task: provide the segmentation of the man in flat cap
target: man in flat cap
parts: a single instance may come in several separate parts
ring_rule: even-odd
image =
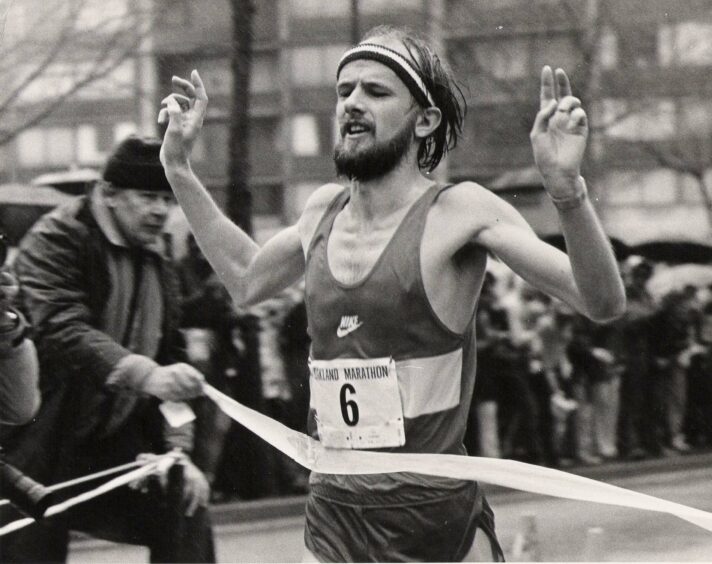
[[[159,160],[160,140],[131,136],[119,144],[108,159],[102,177],[90,193],[42,217],[23,240],[14,265],[22,286],[20,304],[34,328],[39,360],[42,407],[35,420],[9,437],[5,444],[11,461],[32,477],[48,485],[134,461],[138,455],[178,450],[185,478],[183,496],[186,531],[182,536],[166,529],[165,498],[160,487],[149,488],[150,494],[141,493],[142,488],[123,487],[2,538],[0,561],[66,561],[69,529],[76,529],[110,540],[148,546],[152,561],[214,561],[213,540],[206,509],[209,487],[203,475],[189,460],[193,440],[191,423],[172,428],[160,412],[161,401],[179,402],[201,395],[204,377],[184,362],[183,342],[179,333],[175,274],[166,253],[163,231],[174,197]],[[73,489],[65,497],[78,495]]]

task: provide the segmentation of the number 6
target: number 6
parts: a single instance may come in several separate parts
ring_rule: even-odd
[[[342,416],[346,424],[350,426],[354,426],[358,423],[359,417],[359,411],[358,406],[354,400],[347,400],[347,392],[351,394],[355,394],[355,390],[351,384],[344,384],[341,389],[340,394],[340,403]]]

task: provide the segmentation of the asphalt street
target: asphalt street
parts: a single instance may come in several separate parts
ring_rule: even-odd
[[[509,560],[518,559],[566,562],[591,561],[703,562],[712,560],[712,533],[670,515],[598,504],[565,500],[485,486],[496,515],[498,534]],[[303,499],[293,498],[282,502],[271,500],[260,503],[233,504],[215,509],[219,562],[298,562],[301,556],[303,519],[300,509]],[[708,511],[712,511],[712,455],[616,465],[580,471],[596,479]],[[69,561],[73,563],[88,562],[147,562],[147,551],[142,548],[86,540],[73,543]],[[527,534],[527,526],[535,528],[535,534]],[[531,542],[521,544],[523,538]]]

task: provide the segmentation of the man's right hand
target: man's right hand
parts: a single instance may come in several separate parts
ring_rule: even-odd
[[[192,366],[184,363],[177,363],[172,365],[156,367],[143,382],[142,391],[155,396],[162,400],[179,401],[196,397],[203,394],[204,376]]]
[[[172,80],[173,88],[183,93],[172,93],[162,101],[162,107],[158,116],[158,123],[163,124],[168,123],[159,157],[164,167],[187,165],[193,146],[202,127],[203,121],[207,111],[208,98],[202,81],[197,70],[193,70],[189,80],[174,76]]]

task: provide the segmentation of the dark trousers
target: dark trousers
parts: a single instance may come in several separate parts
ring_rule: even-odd
[[[201,507],[192,517],[176,520],[174,511],[166,505],[165,497],[154,485],[147,494],[123,487],[71,508],[66,512],[46,519],[5,536],[0,541],[0,562],[65,562],[67,558],[69,530],[82,531],[92,536],[116,542],[145,546],[149,548],[151,562],[215,562],[214,542],[207,509]],[[19,514],[11,515],[7,506],[3,508],[2,523],[21,518]]]

